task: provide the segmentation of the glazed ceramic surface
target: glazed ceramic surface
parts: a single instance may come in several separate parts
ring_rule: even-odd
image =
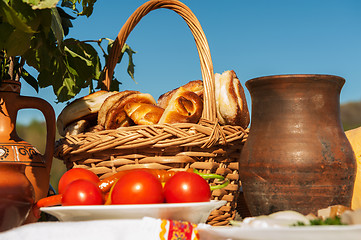
[[[341,126],[339,97],[341,89],[346,81],[341,77],[326,75],[281,75],[256,78],[246,82],[246,86],[251,94],[252,102],[252,111],[250,133],[241,154],[239,169],[245,198],[249,209],[253,216],[268,214],[283,210],[294,210],[304,214],[315,213],[319,209],[338,204],[350,206],[355,178],[356,162],[354,154]]]
[[[25,174],[34,187],[36,201],[46,196],[49,188],[49,181],[54,149],[55,137],[55,114],[53,109],[49,103],[44,100],[39,98],[22,96],[20,94],[21,82],[3,80],[0,86],[0,163],[5,163],[18,162],[26,165]],[[30,144],[23,140],[17,135],[15,125],[16,127],[17,112],[21,109],[25,109],[26,108],[32,108],[40,110],[44,115],[46,121],[47,129],[46,148],[44,156],[35,148]]]
[[[6,163],[0,162],[0,231],[4,231],[21,225],[27,217],[34,201],[34,191],[32,186],[30,182],[27,178],[25,174],[25,165],[20,163]]]

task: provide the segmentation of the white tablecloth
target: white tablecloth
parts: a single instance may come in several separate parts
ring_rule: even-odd
[[[69,222],[38,222],[25,225],[0,233],[0,240],[38,240],[42,239],[47,240],[79,240],[83,239],[90,240],[111,240],[120,239],[124,240],[147,239],[151,240],[162,239],[168,239],[168,233],[164,229],[164,224],[169,222],[164,220],[146,217],[139,220],[101,220],[91,221]],[[193,233],[192,240],[195,238]]]
[[[337,226],[286,227],[265,228],[253,227],[249,228],[235,227],[215,227],[205,224],[194,225],[187,222],[172,221],[146,217],[138,220],[102,220],[90,221],[68,222],[41,222],[29,224],[9,230],[0,234],[0,240],[83,240],[154,240],[160,239],[165,240],[175,239],[190,240],[316,240],[326,239],[329,240],[360,240],[361,232],[361,225]],[[180,226],[184,227],[182,230]]]

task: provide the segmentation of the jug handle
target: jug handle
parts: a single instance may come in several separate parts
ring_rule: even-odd
[[[50,104],[46,101],[40,98],[27,96],[18,96],[19,98],[18,106],[18,110],[27,108],[31,108],[36,109],[41,111],[45,118],[47,130],[46,147],[44,155],[43,155],[45,162],[46,169],[50,172],[51,165],[54,152],[55,142],[55,114],[54,110]]]

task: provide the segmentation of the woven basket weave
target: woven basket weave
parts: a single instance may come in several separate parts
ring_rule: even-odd
[[[214,226],[228,225],[230,220],[235,218],[237,206],[237,199],[239,192],[238,160],[242,148],[247,137],[248,131],[238,126],[220,126],[217,121],[214,89],[213,66],[207,40],[197,19],[188,7],[179,1],[171,0],[152,0],[139,7],[129,18],[121,29],[111,50],[107,65],[104,69],[106,73],[105,86],[109,89],[110,83],[117,60],[128,36],[140,20],[152,10],[163,8],[172,10],[179,14],[187,23],[194,37],[198,50],[204,87],[204,108],[202,117],[198,124],[181,123],[177,124],[170,124],[142,125],[127,127],[122,127],[115,130],[105,130],[97,132],[89,132],[73,136],[66,136],[58,141],[55,152],[55,157],[63,160],[69,169],[76,167],[86,168],[96,173],[100,178],[104,178],[122,170],[136,168],[171,169],[194,168],[203,173],[215,173],[230,179],[230,184],[222,189],[213,190],[211,199],[220,200],[227,200],[227,205],[213,211],[208,219],[207,223]],[[218,185],[224,182],[217,180],[208,180],[210,185]]]

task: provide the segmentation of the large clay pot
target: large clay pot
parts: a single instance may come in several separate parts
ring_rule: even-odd
[[[294,210],[304,214],[317,213],[318,209],[337,204],[350,206],[355,178],[356,162],[354,153],[341,125],[339,97],[341,89],[346,81],[342,77],[328,75],[281,75],[261,77],[249,80],[245,84],[251,94],[252,107],[250,133],[241,154],[239,169],[241,181],[247,205],[253,216],[268,214],[283,210]]]
[[[30,211],[32,205],[34,201],[34,193],[32,185],[28,179],[25,174],[25,164],[17,163],[8,163],[0,162],[0,232],[19,226],[24,222],[28,215]]]
[[[20,91],[21,85],[19,81],[2,80],[0,87],[0,162],[20,162],[25,164],[26,166],[25,172],[33,187],[35,192],[35,201],[47,196],[49,188],[49,181],[54,149],[55,137],[55,114],[53,109],[49,103],[42,99],[34,97],[20,96]],[[32,108],[40,110],[44,114],[47,128],[46,149],[44,155],[40,154],[39,151],[30,144],[20,138],[16,132],[16,122],[18,110],[25,108]],[[36,221],[34,219],[29,221]]]

